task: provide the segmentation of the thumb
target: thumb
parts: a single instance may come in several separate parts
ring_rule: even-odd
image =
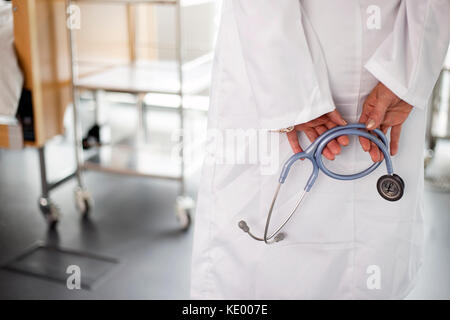
[[[365,109],[366,107],[370,110],[367,121],[365,122],[367,130],[372,130],[379,127],[381,124],[385,116],[386,111],[389,105],[389,102],[385,100],[376,100],[375,104],[370,106],[364,106]]]
[[[330,120],[335,123],[339,125],[347,125],[347,123],[343,118],[338,111],[339,110],[335,110],[331,112],[330,112],[327,114]]]

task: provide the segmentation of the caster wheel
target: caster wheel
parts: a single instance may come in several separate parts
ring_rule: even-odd
[[[427,168],[433,159],[434,155],[434,151],[430,149],[429,149],[425,151],[424,160],[424,168]]]
[[[39,207],[45,218],[49,229],[52,230],[56,229],[56,227],[60,219],[61,213],[60,214],[60,209],[53,203],[52,203],[50,199],[46,198],[40,198],[39,201]]]
[[[279,242],[285,239],[285,234],[283,233],[279,233],[275,236],[274,240],[275,242]]]
[[[83,217],[87,217],[89,214],[90,210],[92,207],[92,202],[90,194],[85,190],[78,188],[75,191],[75,204],[77,209],[81,214]]]
[[[385,175],[379,178],[377,184],[377,189],[380,195],[385,199],[389,201],[395,201],[399,200],[403,196],[404,190],[404,182],[399,176],[394,174],[395,175]]]
[[[191,224],[192,220],[191,214],[194,207],[194,202],[191,198],[187,197],[181,197],[181,196],[177,198],[176,205],[176,217],[182,230],[184,231],[188,230]]]
[[[430,138],[428,149],[432,151],[433,152],[434,152],[437,144],[437,138],[435,137],[431,137],[433,138]]]
[[[176,216],[181,229],[181,230],[185,231],[189,229],[190,226],[192,221],[191,214],[190,210],[184,210],[179,212],[178,212]]]

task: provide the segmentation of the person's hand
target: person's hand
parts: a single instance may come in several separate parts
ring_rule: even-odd
[[[412,106],[399,98],[389,89],[384,85],[380,81],[371,92],[363,104],[363,109],[359,121],[361,123],[365,123],[367,129],[372,130],[378,128],[386,134],[389,128],[391,128],[390,135],[390,155],[395,155],[398,151],[399,142],[402,125],[404,123],[412,109]],[[384,159],[383,154],[378,148],[376,144],[365,138],[361,137],[359,139],[364,151],[368,152],[374,162],[382,161]]]
[[[303,131],[311,142],[317,139],[317,137],[326,131],[339,125],[345,125],[347,124],[338,111],[335,110],[308,122],[294,126],[294,130],[287,133],[288,140],[294,153],[298,153],[303,151],[299,143],[297,131]],[[329,142],[323,150],[322,154],[329,160],[334,160],[336,155],[341,152],[341,145],[345,146],[349,144],[349,138],[346,136],[341,136]]]

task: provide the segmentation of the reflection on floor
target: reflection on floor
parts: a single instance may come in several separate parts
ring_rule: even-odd
[[[53,199],[60,207],[64,215],[56,233],[48,233],[44,222],[37,208],[37,200],[40,191],[39,184],[37,153],[33,148],[20,151],[0,150],[0,264],[2,265],[39,240],[64,247],[96,253],[120,259],[120,265],[93,290],[69,290],[62,284],[14,273],[0,269],[0,299],[181,299],[189,297],[190,258],[192,243],[192,229],[187,232],[180,232],[174,215],[173,204],[177,194],[178,183],[171,181],[117,176],[103,173],[87,172],[86,183],[95,200],[95,207],[90,220],[82,221],[74,207],[73,197],[74,181],[69,183],[54,191]],[[450,240],[450,197],[448,193],[439,192],[426,187],[425,217],[427,241],[425,262],[418,285],[410,295],[411,299],[450,299],[450,251],[448,247]],[[48,149],[49,167],[55,172],[73,162],[71,145],[57,139]],[[198,177],[198,170],[191,172],[188,185],[189,192],[194,198]],[[450,144],[443,143],[441,147],[450,149]]]

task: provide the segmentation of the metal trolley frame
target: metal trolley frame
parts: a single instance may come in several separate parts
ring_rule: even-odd
[[[436,147],[438,140],[450,140],[450,123],[447,123],[445,130],[436,130],[436,126],[439,118],[443,117],[450,121],[450,67],[447,63],[442,70],[435,86],[431,97],[427,115],[426,148],[427,148],[424,161],[425,169],[429,166],[435,155]],[[425,170],[425,179],[433,186],[443,191],[450,191],[450,181],[448,176],[443,175],[435,176],[428,174],[427,170]]]
[[[431,152],[429,156],[431,158],[435,150],[436,144],[438,139],[450,139],[450,133],[448,132],[442,134],[436,135],[433,131],[436,118],[434,114],[435,112],[439,112],[441,108],[450,107],[450,103],[449,99],[450,95],[448,86],[445,86],[445,80],[450,82],[450,66],[445,66],[442,70],[435,86],[432,94],[427,122],[427,132],[426,132],[428,147]],[[446,111],[450,113],[450,109]]]
[[[117,87],[102,84],[94,85],[88,81],[80,81],[78,75],[77,54],[73,29],[68,28],[68,36],[71,67],[71,76],[73,108],[73,123],[76,170],[55,182],[48,182],[47,177],[44,151],[44,147],[38,148],[41,174],[42,195],[39,200],[40,208],[46,218],[50,228],[54,228],[61,217],[58,207],[50,200],[50,191],[72,178],[76,178],[77,186],[75,190],[75,203],[78,210],[83,216],[87,216],[92,206],[92,200],[84,182],[83,174],[85,170],[94,170],[113,173],[175,180],[180,182],[179,194],[176,201],[175,212],[182,229],[187,230],[191,223],[191,212],[194,207],[194,200],[186,195],[185,180],[185,160],[183,144],[184,114],[184,97],[186,93],[185,87],[184,70],[183,48],[181,18],[181,8],[185,6],[198,5],[215,1],[213,0],[65,0],[66,13],[72,4],[77,2],[97,4],[102,3],[136,5],[134,4],[167,5],[174,6],[176,17],[175,21],[176,65],[170,70],[176,74],[178,85],[175,89],[153,89],[145,86],[141,88]],[[179,175],[165,175],[140,172],[134,168],[117,168],[102,165],[100,161],[94,162],[85,160],[82,145],[82,137],[79,113],[80,103],[80,94],[82,90],[92,91],[94,95],[94,101],[98,102],[98,91],[131,93],[136,96],[138,109],[139,127],[145,128],[144,111],[144,96],[149,93],[170,94],[179,96],[180,103],[176,109],[180,120],[179,130],[181,134],[178,136],[180,148]],[[209,74],[206,73],[199,85],[191,90],[192,93],[207,89],[209,85]],[[195,60],[193,64],[211,63],[213,54],[209,53]]]

